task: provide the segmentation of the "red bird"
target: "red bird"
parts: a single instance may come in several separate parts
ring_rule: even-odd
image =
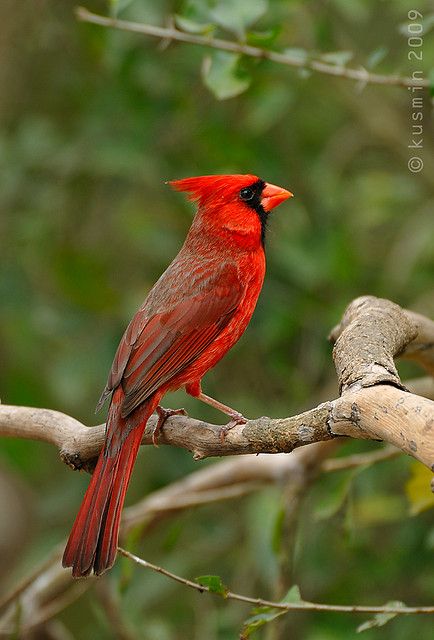
[[[222,411],[232,419],[229,425],[246,422],[241,414],[202,393],[201,379],[241,337],[251,318],[263,283],[265,272],[264,240],[269,211],[292,195],[289,191],[265,182],[254,175],[212,175],[179,180],[169,183],[177,190],[187,192],[191,200],[198,202],[198,210],[184,244],[179,253],[151,290],[141,307],[130,323],[120,343],[98,407],[111,395],[104,446],[72,529],[63,557],[63,566],[72,568],[73,577],[86,576],[92,571],[99,575],[112,566],[116,557],[121,513],[132,470],[147,421],[156,409],[160,417],[153,437],[156,443],[159,429],[170,412],[158,406],[165,393],[184,386],[187,393]]]

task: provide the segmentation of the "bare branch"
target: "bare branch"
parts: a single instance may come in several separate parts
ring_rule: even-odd
[[[238,455],[250,453],[288,453],[297,447],[342,436],[386,441],[418,459],[430,468],[434,463],[434,440],[429,436],[434,417],[434,402],[384,384],[345,393],[342,397],[327,402],[299,415],[282,419],[260,418],[235,427],[227,434],[224,443],[220,437],[220,427],[183,416],[174,416],[168,419],[160,439],[161,444],[176,446],[192,451],[197,460],[212,456]],[[88,428],[71,418],[59,412],[41,409],[0,405],[0,435],[33,438],[61,446],[61,456],[69,465],[79,468],[85,466],[97,456],[104,442],[104,425]],[[156,416],[151,416],[145,431],[142,444],[151,444]],[[45,426],[45,430],[40,429],[42,421]]]
[[[321,465],[321,470],[325,472],[331,472],[371,465],[380,462],[394,458],[402,454],[400,450],[391,446],[387,446],[375,451],[345,456],[345,457],[325,459]]]
[[[370,73],[365,68],[355,69],[348,68],[338,65],[333,65],[317,60],[305,60],[285,53],[281,53],[246,44],[180,31],[173,26],[165,28],[147,24],[121,20],[103,16],[93,13],[82,7],[77,7],[76,14],[79,20],[90,23],[158,38],[166,42],[175,41],[183,42],[230,52],[250,57],[269,60],[276,63],[291,67],[306,69],[331,76],[344,78],[364,83],[408,87],[429,87],[429,82],[427,78],[415,78],[396,75],[385,75]]]
[[[275,602],[259,598],[255,598],[238,594],[228,590],[224,594],[220,594],[226,599],[235,600],[248,603],[257,606],[271,607],[283,611],[326,611],[373,614],[380,613],[407,614],[434,614],[434,606],[401,607],[391,606],[333,605],[303,601],[291,603]],[[183,585],[201,592],[213,593],[210,588],[199,583],[181,577],[163,568],[148,562],[118,546],[118,552],[138,564],[162,575]]]

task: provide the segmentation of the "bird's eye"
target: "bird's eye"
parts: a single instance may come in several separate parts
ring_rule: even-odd
[[[239,194],[241,199],[245,201],[249,201],[253,199],[255,195],[255,193],[253,189],[249,187],[248,187],[241,189],[240,194]]]

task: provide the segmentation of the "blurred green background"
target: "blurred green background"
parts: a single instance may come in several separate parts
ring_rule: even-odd
[[[76,22],[72,0],[3,0],[0,48],[0,236],[1,240],[0,395],[2,402],[63,410],[89,425],[98,421],[93,412],[122,331],[148,290],[179,249],[192,219],[192,207],[165,185],[165,180],[209,173],[251,172],[293,191],[295,198],[274,213],[268,238],[268,274],[255,316],[243,339],[204,381],[204,390],[251,416],[289,416],[337,393],[327,334],[351,299],[365,293],[382,296],[434,317],[434,148],[430,93],[424,91],[424,170],[412,175],[407,166],[411,136],[410,97],[407,88],[367,85],[292,69],[264,61],[231,59],[196,46],[173,43],[164,48],[157,40]],[[391,599],[413,604],[433,603],[434,511],[411,516],[405,489],[412,463],[403,457],[357,473],[323,475],[305,500],[296,535],[293,577],[306,599],[340,603],[381,604]],[[340,0],[162,1],[143,0],[107,2],[88,0],[86,8],[105,14],[116,10],[122,18],[164,25],[174,13],[196,23],[217,25],[213,33],[305,56],[336,52],[334,62],[388,74],[432,73],[434,54],[432,2]],[[285,502],[278,486],[241,500],[195,509],[160,525],[136,547],[139,555],[188,577],[218,573],[234,591],[274,598],[278,556],[271,540]],[[38,443],[3,439],[0,450],[1,518],[16,522],[0,541],[3,584],[25,574],[67,535],[89,477],[71,472],[61,463],[55,448]],[[135,568],[120,598],[136,638],[229,640],[237,637],[249,607],[194,593],[159,576]],[[164,448],[141,450],[127,501],[131,502],[213,461],[195,463],[187,452]],[[293,614],[278,622],[274,631],[258,631],[258,637],[328,640],[355,637],[360,618],[335,614]],[[57,616],[77,639],[118,637],[107,621],[93,589]],[[367,631],[364,638],[433,638],[432,617],[397,618],[384,629]],[[423,61],[408,60],[407,12],[415,8],[424,15]],[[218,422],[221,416],[179,391],[166,406],[183,406],[194,416]],[[374,449],[374,443],[347,443],[344,453]],[[407,365],[402,374],[415,375]]]

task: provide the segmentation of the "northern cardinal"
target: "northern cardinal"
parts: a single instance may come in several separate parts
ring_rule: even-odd
[[[187,393],[222,411],[232,419],[228,426],[247,421],[240,413],[202,393],[201,379],[241,337],[251,318],[263,283],[265,272],[264,240],[269,211],[293,195],[289,191],[265,182],[254,175],[212,175],[177,180],[170,183],[174,189],[188,193],[190,199],[198,203],[198,210],[183,246],[176,257],[154,286],[127,328],[118,347],[106,386],[99,401],[97,409],[111,396],[106,428],[105,442],[70,535],[63,557],[63,566],[72,568],[73,577],[86,576],[92,571],[99,575],[112,566],[116,557],[121,513],[132,470],[147,421],[155,409],[160,415],[154,435],[154,444],[164,420],[170,412],[158,406],[165,393],[184,386]]]

